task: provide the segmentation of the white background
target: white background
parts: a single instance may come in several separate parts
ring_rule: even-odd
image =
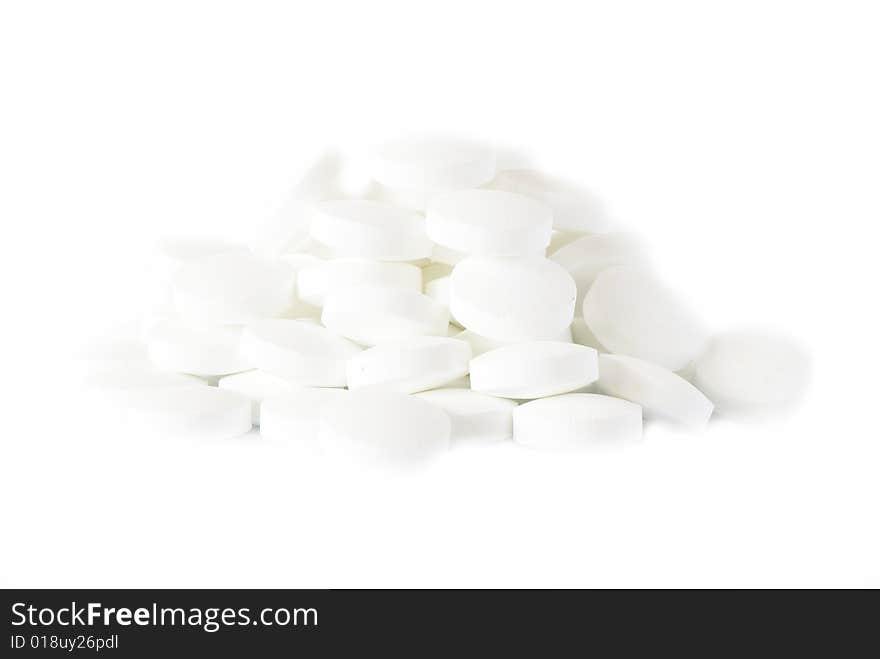
[[[8,586],[474,586],[880,586],[877,284],[880,207],[880,23],[875,2],[823,2],[343,2],[4,2],[0,7],[0,205],[3,329],[3,426],[0,449],[0,584]],[[315,458],[280,455],[253,441],[191,446],[141,443],[84,400],[74,353],[83,341],[141,311],[146,257],[158,236],[178,233],[245,237],[280,200],[299,169],[326,144],[350,149],[423,128],[465,133],[530,153],[546,168],[587,183],[624,222],[643,234],[667,278],[717,327],[755,323],[788,330],[809,347],[815,372],[807,402],[788,422],[756,427],[720,423],[693,437],[650,426],[644,446],[624,453],[575,457],[506,448],[454,453],[418,474],[360,474],[331,469]]]

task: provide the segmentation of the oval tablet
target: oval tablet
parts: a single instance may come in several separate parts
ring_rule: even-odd
[[[366,389],[352,392],[345,398],[328,403],[321,416],[319,438],[322,448],[333,454],[347,455],[354,459],[396,463],[412,463],[425,461],[447,451],[450,443],[451,422],[448,414],[434,405],[415,397],[394,392]]]
[[[455,444],[483,445],[511,439],[512,433],[512,412],[518,406],[516,402],[465,389],[443,388],[416,394],[417,397],[439,407],[449,414],[451,421],[451,441]]]
[[[418,213],[402,209],[392,205],[372,200],[331,200],[315,205],[311,219],[311,237],[330,248],[338,255],[383,261],[409,261],[429,257],[433,246],[425,232],[424,218]]]
[[[268,440],[278,441],[317,442],[318,432],[321,416],[327,403],[347,397],[350,393],[345,389],[322,388],[300,388],[284,394],[263,400],[260,407],[260,436]]]
[[[690,383],[675,373],[657,365],[628,356],[604,354],[599,356],[599,390],[603,393],[627,400],[641,405],[646,414],[664,418],[695,429],[704,427],[712,414],[713,403]]]
[[[413,290],[418,292],[422,292],[422,270],[414,265],[407,263],[382,262],[354,259],[341,259],[324,262],[303,268],[298,274],[297,288],[299,297],[306,302],[319,306],[323,305],[326,295],[340,289],[358,285],[383,286]]]
[[[450,312],[462,326],[483,336],[502,341],[519,341],[549,339],[557,336],[569,326],[573,320],[576,295],[576,286],[571,276],[559,265],[542,257],[519,259],[496,257],[469,257],[458,264],[451,275]]]
[[[627,266],[617,266],[602,270],[583,300],[583,318],[595,336],[609,352],[637,357],[675,371],[684,367],[702,351],[706,340],[704,329],[691,312],[680,300],[645,271]]]
[[[375,149],[371,161],[372,176],[375,180],[385,186],[402,190],[426,191],[447,190],[477,187],[492,180],[495,173],[496,158],[493,149],[465,140],[430,137],[411,137],[387,143]]]
[[[598,378],[597,353],[594,349],[572,343],[536,341],[514,344],[492,350],[472,359],[470,363],[470,383],[473,390],[507,398],[526,399],[557,395],[587,386]]]
[[[693,381],[714,403],[719,412],[724,414],[760,417],[784,410],[799,400],[805,390],[809,374],[809,361],[807,355],[788,338],[758,331],[741,330],[725,332],[711,338],[704,353],[697,358],[693,370]]]
[[[254,366],[297,385],[321,387],[342,387],[346,385],[345,362],[363,349],[354,343],[315,323],[301,320],[271,319],[247,325],[242,335],[241,344],[242,355]]]
[[[403,393],[412,393],[441,386],[467,374],[471,352],[470,347],[466,342],[444,337],[418,337],[397,342],[387,343],[370,348],[352,357],[346,365],[348,387],[353,390],[368,386],[376,386]]]
[[[428,205],[426,215],[426,231],[431,240],[450,249],[470,254],[513,256],[532,254],[541,254],[550,242],[552,230],[552,209],[540,202],[527,196],[496,190],[478,189],[455,191],[432,197]]]
[[[200,322],[224,324],[243,324],[257,319],[278,316],[285,312],[295,300],[295,272],[287,263],[265,260],[249,254],[233,253],[218,254],[194,260],[182,266],[174,275],[172,285],[174,304],[180,316]]]
[[[223,375],[244,371],[253,367],[240,353],[241,328],[220,326],[192,326],[173,320],[160,321],[151,329],[148,339],[148,351],[152,362],[157,368],[172,371],[197,375]]]
[[[217,386],[222,389],[237,392],[250,400],[252,405],[252,421],[254,425],[260,425],[260,406],[264,399],[276,396],[293,391],[295,386],[288,381],[261,370],[257,369],[220,378]]]
[[[520,405],[513,411],[513,440],[520,444],[541,449],[575,449],[604,444],[618,444],[638,441],[642,435],[642,412],[640,406],[625,400],[597,394],[574,393],[535,400]]]
[[[424,294],[399,288],[359,286],[336,291],[325,299],[321,321],[326,327],[339,334],[364,345],[370,345],[424,335],[446,336],[449,322],[448,310]]]
[[[132,422],[164,435],[182,435],[202,439],[222,440],[239,436],[248,432],[252,426],[251,402],[239,393],[206,386],[196,386],[152,391],[142,396],[129,411],[133,417]]]

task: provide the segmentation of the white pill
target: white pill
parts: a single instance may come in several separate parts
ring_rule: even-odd
[[[352,389],[374,386],[403,393],[412,393],[441,386],[467,374],[471,354],[470,347],[466,342],[444,337],[418,337],[379,345],[363,351],[349,359],[346,367],[348,387]]]
[[[305,246],[309,239],[309,223],[314,203],[339,196],[341,192],[341,179],[343,171],[343,161],[339,153],[333,152],[324,153],[304,172],[302,177],[292,186],[287,198],[276,212],[271,215],[258,229],[250,245],[254,253],[269,258],[275,258],[286,252],[299,251]]]
[[[585,232],[600,232],[607,231],[610,225],[606,213],[597,199],[586,190],[567,181],[528,169],[513,169],[498,172],[490,187],[494,189],[523,194],[539,200],[552,208],[554,218],[553,223],[555,228],[568,231]]]
[[[201,439],[228,439],[247,433],[252,427],[252,417],[251,402],[245,397],[235,392],[222,390],[216,387],[197,386],[155,390],[141,396],[129,411],[137,427],[146,427],[155,432],[165,435],[177,435]]]
[[[694,384],[714,402],[719,413],[734,416],[761,417],[784,411],[800,399],[805,390],[809,375],[809,360],[804,351],[789,339],[778,335],[757,331],[739,330],[726,332],[711,338],[704,353],[697,358],[693,370]]]
[[[638,441],[642,434],[642,411],[639,405],[621,399],[596,394],[574,393],[531,401],[520,405],[513,411],[513,438],[516,443],[536,448],[568,450],[600,445],[628,443]]]
[[[322,321],[326,327],[339,334],[364,345],[371,345],[423,335],[446,336],[449,322],[449,313],[444,307],[425,295],[414,291],[397,288],[359,286],[336,291],[325,299],[322,316]]]
[[[349,392],[343,389],[321,388],[299,388],[288,393],[262,400],[260,415],[261,420],[260,435],[265,439],[273,441],[317,442],[319,425],[322,413],[327,403],[348,396]]]
[[[512,435],[512,414],[517,405],[514,401],[464,389],[444,388],[415,394],[416,396],[441,408],[449,414],[451,421],[451,439],[453,444],[483,445],[511,439]]]
[[[436,243],[455,250],[470,254],[513,256],[542,253],[550,242],[552,227],[552,210],[543,203],[526,196],[497,190],[478,189],[474,190],[459,190],[432,197],[428,204],[426,215],[426,228],[429,238]]]
[[[219,388],[237,392],[250,400],[252,405],[252,419],[254,425],[260,425],[260,407],[263,400],[293,391],[296,387],[288,381],[261,370],[257,369],[223,377],[218,382]]]
[[[299,385],[321,387],[342,387],[346,385],[345,364],[348,359],[361,351],[361,347],[318,324],[298,320],[272,319],[257,322],[247,326],[242,334],[241,353],[255,367]]]
[[[265,260],[249,254],[223,253],[194,260],[181,267],[174,275],[172,284],[175,307],[182,316],[199,322],[230,324],[241,324],[262,318],[280,316],[295,301],[295,271],[288,265],[282,262]]]
[[[405,191],[436,191],[478,187],[492,180],[495,174],[495,152],[486,146],[461,140],[426,137],[422,138],[415,137],[388,143],[374,150],[371,165],[373,178],[384,186]]]
[[[570,328],[573,342],[582,345],[594,348],[600,353],[607,352],[592,332],[582,317],[576,317]]]
[[[148,349],[152,363],[159,369],[199,375],[221,375],[235,373],[251,369],[252,365],[240,353],[241,328],[229,326],[191,326],[178,321],[169,320],[158,322],[151,331],[148,340]]]
[[[304,268],[299,271],[297,285],[299,298],[316,306],[322,306],[326,295],[339,289],[360,285],[397,287],[422,292],[422,272],[420,268],[408,263],[392,263],[353,259],[340,259],[325,262]]]
[[[671,292],[644,270],[626,266],[617,266],[602,270],[583,300],[583,317],[588,327],[607,350],[613,353],[630,355],[659,365],[674,371],[682,368],[702,351],[706,340],[706,334],[701,324],[687,307]]]
[[[690,383],[675,373],[657,365],[628,356],[603,354],[599,356],[599,379],[598,384],[600,392],[639,404],[646,414],[666,419],[695,429],[704,427],[712,414],[713,403]]]
[[[504,341],[515,341],[548,339],[556,336],[571,324],[574,314],[576,287],[572,277],[559,265],[542,257],[523,259],[495,257],[469,257],[456,266],[451,276],[450,312],[462,326],[486,337]]]
[[[493,350],[472,359],[470,363],[470,383],[473,390],[507,398],[526,399],[550,396],[572,391],[589,385],[598,378],[597,353],[594,349],[572,343],[537,341],[514,344]]]
[[[346,398],[329,402],[321,415],[319,438],[321,447],[331,454],[348,456],[356,460],[402,463],[422,462],[448,450],[450,442],[451,422],[448,414],[440,408],[416,397],[398,393],[371,389],[350,392]]]
[[[314,208],[311,220],[311,237],[330,248],[337,255],[384,261],[410,261],[431,256],[432,244],[426,235],[424,219],[420,214],[377,201],[367,200],[333,200],[319,203]]]
[[[617,232],[583,236],[551,254],[549,258],[563,267],[571,274],[577,284],[579,304],[598,274],[606,268],[617,265],[638,265],[646,262],[646,258],[641,247],[631,234]]]

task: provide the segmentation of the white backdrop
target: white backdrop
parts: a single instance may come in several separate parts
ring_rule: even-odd
[[[878,345],[877,307],[880,156],[880,19],[876,2],[800,2],[341,2],[4,2],[0,11],[0,216],[3,228],[4,431],[0,440],[0,586],[553,586],[880,586],[880,435],[876,428]],[[75,346],[141,311],[147,253],[159,236],[184,233],[243,238],[279,202],[296,173],[324,145],[350,149],[424,128],[493,139],[587,185],[649,243],[664,275],[718,327],[751,323],[788,330],[810,347],[815,373],[808,398],[795,417],[766,427],[714,424],[708,433],[689,437],[650,426],[644,446],[623,453],[575,458],[515,449],[454,452],[425,473],[386,475],[343,472],[307,456],[278,454],[248,439],[216,445],[182,446],[137,441],[83,397]]]

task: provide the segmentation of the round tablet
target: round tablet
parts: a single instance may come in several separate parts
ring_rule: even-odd
[[[322,321],[326,327],[339,334],[364,345],[370,345],[424,335],[446,336],[449,322],[449,312],[442,306],[424,294],[399,288],[358,286],[336,291],[325,299],[322,316]]]
[[[646,262],[645,257],[635,238],[629,234],[618,232],[583,236],[551,254],[549,258],[566,269],[574,278],[578,291],[578,301],[581,301],[599,273],[606,268],[617,265],[636,265]]]
[[[804,351],[789,339],[778,335],[758,331],[741,330],[726,332],[713,337],[709,342],[705,351],[695,362],[693,372],[694,384],[713,401],[720,414],[747,416],[765,416],[785,409],[798,401],[805,390],[809,374],[809,360]]]
[[[470,254],[482,254],[512,256],[543,253],[550,241],[552,230],[552,210],[544,204],[527,196],[497,190],[478,189],[455,191],[432,197],[428,204],[426,216],[426,228],[429,238],[436,243],[452,249]]]
[[[293,391],[295,386],[288,381],[261,370],[257,369],[223,377],[218,382],[219,388],[237,392],[249,399],[252,405],[252,420],[254,425],[260,425],[260,406],[264,399],[276,396]]]
[[[314,208],[311,220],[311,237],[330,248],[339,256],[357,257],[385,261],[409,261],[429,257],[432,251],[432,244],[426,235],[424,218],[418,213],[399,208],[390,204],[369,200],[334,200],[318,203]]]
[[[198,375],[221,375],[235,373],[250,369],[252,365],[241,355],[239,347],[241,336],[241,328],[221,326],[192,326],[173,320],[165,320],[157,323],[150,332],[148,339],[148,349],[151,360],[156,367],[160,369]]]
[[[498,172],[490,187],[496,189],[527,195],[541,201],[553,210],[553,227],[562,230],[584,232],[600,232],[607,231],[610,225],[606,213],[597,199],[586,190],[565,180],[527,169],[512,169]]]
[[[349,359],[346,366],[348,389],[357,389],[368,386],[375,386],[403,393],[412,393],[441,386],[467,374],[471,354],[470,347],[466,342],[451,338],[429,336],[382,344],[365,350]]]
[[[442,388],[416,394],[417,397],[439,407],[449,414],[451,421],[451,440],[453,444],[465,444],[482,445],[510,439],[512,435],[512,414],[517,405],[514,401],[464,389]]]
[[[538,341],[514,344],[492,350],[472,359],[470,363],[470,381],[472,390],[508,398],[527,399],[557,395],[587,386],[598,379],[597,353],[594,349],[572,343]]]
[[[363,460],[398,463],[422,462],[448,450],[450,442],[451,422],[448,414],[438,407],[416,397],[399,393],[372,389],[350,392],[348,397],[328,403],[321,416],[319,438],[322,448],[333,454],[340,454]]]
[[[302,269],[298,274],[297,284],[299,296],[302,300],[321,307],[327,294],[342,288],[359,285],[384,286],[413,290],[422,292],[422,272],[420,268],[408,263],[381,262],[355,259],[341,259],[319,263]]]
[[[483,145],[462,140],[431,137],[413,137],[387,143],[375,149],[371,161],[372,174],[374,179],[385,186],[405,190],[427,191],[448,190],[477,187],[490,181],[495,174],[495,154],[493,150]]]
[[[713,411],[713,403],[695,387],[680,376],[660,366],[628,356],[604,354],[599,356],[599,390],[603,393],[640,404],[646,414],[660,417],[691,428],[701,428],[706,425]]]
[[[633,356],[659,365],[674,371],[682,368],[702,351],[707,338],[702,325],[679,299],[644,270],[627,266],[616,266],[602,270],[583,300],[583,318],[595,336],[609,352]]]
[[[181,316],[201,322],[228,324],[242,324],[261,318],[280,316],[295,301],[295,271],[283,262],[265,260],[249,254],[222,253],[191,261],[180,268],[173,277],[172,287],[175,306]]]
[[[319,425],[323,410],[328,402],[340,400],[349,395],[348,390],[327,388],[300,388],[285,394],[265,399],[261,402],[260,416],[261,420],[260,435],[265,439],[275,441],[298,441],[317,442]]]
[[[451,276],[450,311],[458,322],[466,328],[486,337],[504,341],[516,341],[548,339],[556,336],[572,323],[577,287],[570,275],[559,265],[542,257],[519,259],[496,257],[470,257],[457,264]]]
[[[244,330],[241,341],[241,354],[254,366],[297,385],[323,387],[342,387],[346,385],[345,364],[348,359],[361,351],[361,347],[318,324],[299,320],[272,319],[250,324]]]
[[[132,416],[131,423],[165,435],[177,435],[203,439],[229,439],[246,433],[252,428],[252,414],[250,401],[239,393],[206,386],[195,386],[151,391],[141,396],[129,411]]]
[[[513,411],[513,440],[520,444],[541,449],[575,449],[611,443],[616,444],[638,441],[642,435],[642,411],[639,405],[620,399],[598,394],[573,393],[531,401],[520,405]]]

